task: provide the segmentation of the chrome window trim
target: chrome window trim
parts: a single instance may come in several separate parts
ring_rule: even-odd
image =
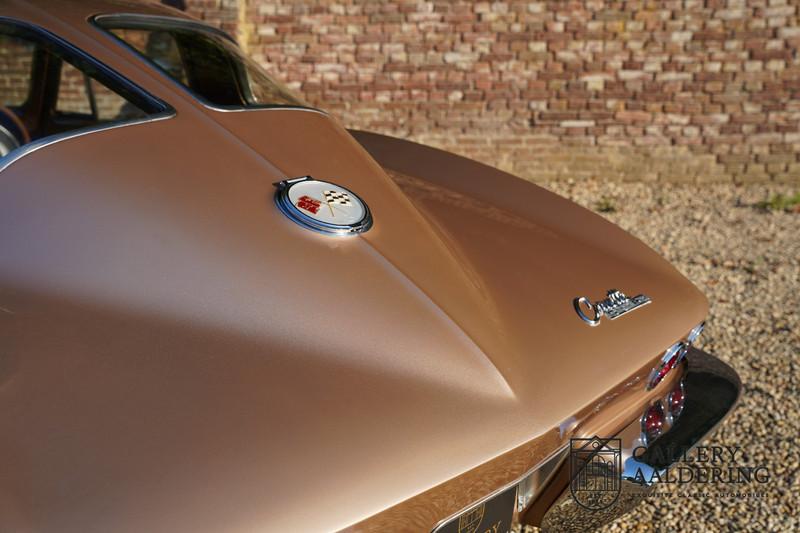
[[[196,20],[162,15],[134,13],[98,14],[90,18],[90,23],[99,31],[133,54],[161,76],[167,79],[169,83],[188,95],[203,107],[213,111],[224,113],[237,113],[259,111],[300,111],[316,113],[326,116],[330,116],[328,112],[318,108],[308,106],[273,104],[275,105],[258,105],[249,107],[241,106],[220,106],[212,103],[176,80],[143,54],[122,39],[113,34],[111,30],[105,28],[101,23],[105,20],[117,20],[125,23],[150,22],[170,24],[180,27],[209,32],[223,37],[238,46],[237,40],[222,30]],[[152,27],[145,24],[142,29],[151,29]]]
[[[167,103],[151,94],[110,67],[54,33],[38,25],[10,17],[0,16],[0,24],[6,24],[24,28],[37,34],[65,50],[68,55],[75,56],[90,64],[116,83],[125,87],[153,105],[162,108],[160,112],[149,114],[145,118],[122,121],[115,121],[88,127],[80,128],[57,134],[49,135],[23,145],[11,151],[0,159],[0,173],[22,158],[45,147],[62,141],[95,133],[106,130],[169,119],[176,115],[176,111]]]
[[[109,35],[110,31],[102,26],[102,22],[106,20],[111,21],[119,21],[128,24],[141,24],[141,29],[152,29],[150,23],[159,22],[189,29],[197,29],[218,35],[238,45],[235,39],[229,34],[221,29],[194,19],[167,15],[159,15],[148,13],[122,12],[124,13],[111,13],[94,15],[90,19],[90,23],[100,30],[105,35]],[[112,34],[111,37],[116,40],[121,40]]]
[[[16,150],[20,147],[17,140],[16,136],[11,133],[6,127],[0,124],[0,135],[5,137],[16,144],[18,145],[7,152],[7,153],[3,154],[1,152],[3,147],[0,147],[0,161],[11,153]]]
[[[170,110],[174,111],[171,106],[162,100],[154,96],[127,78],[118,73],[117,71],[98,60],[86,52],[54,33],[38,25],[22,20],[4,16],[0,16],[0,25],[5,24],[11,25],[26,29],[41,36],[67,51],[67,53],[77,57],[91,64],[96,68],[105,76],[114,80],[114,82],[123,86],[149,102],[153,106],[161,108],[162,112]]]
[[[87,135],[91,135],[102,131],[159,121],[173,118],[177,114],[173,111],[149,116],[143,119],[139,119],[110,123],[106,125],[101,125],[73,130],[69,132],[47,136],[35,141],[26,144],[10,152],[0,160],[0,174],[14,163],[19,160],[30,154],[48,146],[67,140]]]

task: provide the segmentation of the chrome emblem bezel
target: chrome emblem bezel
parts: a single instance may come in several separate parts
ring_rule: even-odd
[[[632,297],[628,297],[622,292],[615,289],[607,290],[607,297],[600,301],[594,303],[585,296],[578,297],[573,300],[573,305],[576,312],[581,319],[592,327],[599,325],[601,317],[605,316],[612,320],[624,315],[638,308],[651,303],[651,299],[647,296],[642,294]]]
[[[305,228],[323,234],[335,236],[348,236],[360,234],[371,228],[373,221],[371,212],[366,203],[356,194],[350,190],[335,183],[323,180],[317,180],[309,175],[297,178],[286,180],[276,183],[275,203],[279,210],[292,221]],[[355,221],[339,224],[321,220],[313,215],[314,213],[304,211],[290,199],[290,191],[294,186],[309,182],[313,182],[323,185],[329,185],[336,193],[343,193],[347,199],[363,209],[363,215]],[[334,207],[341,208],[341,204],[335,206],[333,200],[320,199],[314,198],[320,205],[324,204],[333,211]]]

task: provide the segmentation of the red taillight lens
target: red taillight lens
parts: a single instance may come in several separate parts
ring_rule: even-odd
[[[668,396],[668,409],[673,418],[677,418],[681,413],[684,406],[685,394],[683,385],[681,381]]]
[[[662,434],[665,417],[664,409],[660,401],[646,408],[646,410],[642,419],[642,428],[644,439],[646,444],[651,442]]]
[[[678,364],[685,354],[687,350],[687,346],[683,342],[679,342],[669,348],[665,353],[661,360],[660,366],[654,369],[649,383],[648,388],[651,389],[660,383],[669,372]]]

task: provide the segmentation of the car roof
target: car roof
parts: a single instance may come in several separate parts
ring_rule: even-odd
[[[6,16],[20,17],[38,12],[43,15],[70,20],[86,20],[94,15],[116,13],[131,13],[163,15],[191,19],[188,15],[181,11],[154,1],[112,0],[7,0],[2,2],[2,14]]]

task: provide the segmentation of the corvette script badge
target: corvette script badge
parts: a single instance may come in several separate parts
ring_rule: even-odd
[[[613,289],[607,291],[607,297],[603,300],[593,303],[585,296],[573,299],[573,305],[578,316],[585,322],[591,326],[597,326],[600,322],[601,317],[607,316],[611,321],[642,306],[649,304],[652,300],[647,296],[641,294],[630,298],[620,291]]]
[[[286,180],[275,184],[277,188],[275,199],[276,205],[283,214],[301,226],[322,233],[333,235],[351,235],[364,232],[370,228],[372,223],[371,213],[365,203],[354,193],[338,185],[329,182],[316,180],[310,176]]]

